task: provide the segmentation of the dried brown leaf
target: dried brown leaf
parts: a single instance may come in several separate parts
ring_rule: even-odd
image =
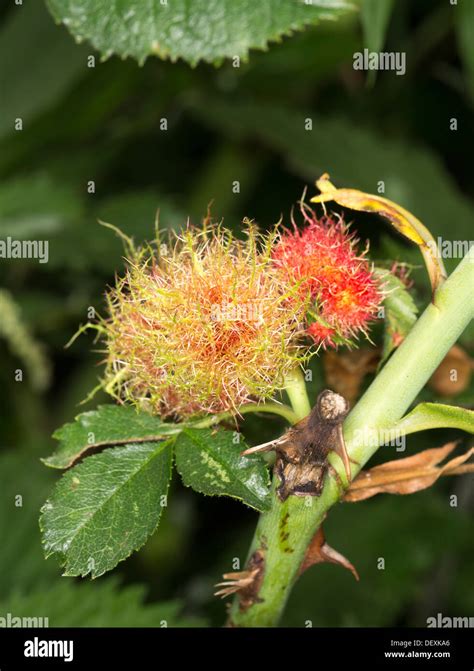
[[[438,465],[456,448],[457,442],[451,442],[442,447],[425,450],[415,455],[402,459],[391,461],[362,472],[354,479],[344,497],[344,501],[355,502],[369,498],[379,493],[410,494],[428,488],[442,475],[454,475],[464,473],[474,472],[474,464],[464,464],[474,452],[474,447],[470,448],[467,452],[452,459],[443,465]]]

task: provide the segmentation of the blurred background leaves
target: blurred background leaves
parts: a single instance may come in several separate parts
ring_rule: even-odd
[[[105,62],[88,42],[77,45],[64,27],[56,25],[41,1],[24,0],[23,5],[5,4],[0,11],[0,238],[49,240],[49,263],[32,260],[0,260],[0,286],[15,306],[19,330],[0,329],[0,450],[0,614],[49,616],[53,625],[160,625],[160,621],[222,624],[224,605],[212,597],[213,583],[239,559],[242,566],[257,515],[235,501],[198,496],[174,480],[160,530],[141,551],[117,568],[112,577],[93,582],[61,578],[55,561],[42,559],[37,516],[55,478],[38,460],[52,451],[51,432],[79,412],[78,404],[95,384],[101,369],[91,336],[82,336],[67,351],[63,348],[91,307],[101,312],[103,291],[123,269],[123,247],[113,233],[97,223],[99,219],[114,224],[139,241],[152,237],[158,210],[160,228],[177,230],[189,220],[198,224],[211,202],[213,215],[237,232],[245,215],[266,229],[282,217],[288,225],[292,206],[321,173],[328,170],[335,184],[375,192],[383,180],[387,197],[412,210],[435,235],[447,240],[468,240],[471,232],[474,171],[467,147],[474,146],[473,88],[474,74],[474,17],[468,1],[453,5],[443,0],[360,1],[362,12],[341,13],[337,21],[326,21],[271,46],[268,52],[251,51],[247,63],[195,66],[148,58],[144,66],[112,56]],[[316,566],[304,575],[293,593],[283,625],[424,625],[429,614],[472,615],[473,477],[445,478],[432,489],[405,498],[381,496],[356,505],[343,504],[331,512],[325,528],[328,542],[352,561],[362,577],[359,583],[338,566]],[[372,216],[347,213],[362,240],[371,239],[371,258],[386,265],[398,260],[412,264],[413,298],[420,309],[430,298],[420,255]],[[378,71],[376,79],[352,68],[353,53],[364,48],[407,51],[407,75]],[[22,328],[39,347],[51,376],[49,386],[38,392],[32,371],[13,346]],[[242,427],[249,444],[265,442],[282,432],[282,421],[250,416]],[[455,439],[453,432],[436,431],[409,437],[405,455]],[[320,360],[312,363],[311,398],[327,383]],[[472,383],[450,402],[473,406]],[[440,400],[435,387],[426,387],[418,401]],[[473,330],[463,336],[462,348],[472,350]],[[384,333],[377,326],[372,337],[380,345]],[[394,457],[385,447],[375,461]],[[23,382],[15,382],[14,373],[24,367]],[[459,259],[444,259],[450,272]],[[86,410],[107,399],[99,394]],[[458,495],[458,507],[449,506],[452,493]],[[379,557],[385,558],[385,570],[376,568]],[[24,130],[14,130],[19,117]],[[456,118],[458,131],[449,129]]]

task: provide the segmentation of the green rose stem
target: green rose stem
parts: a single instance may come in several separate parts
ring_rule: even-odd
[[[474,285],[473,255],[471,250],[454,272],[437,290],[432,301],[418,320],[404,341],[394,353],[346,419],[343,427],[346,445],[351,458],[359,463],[351,465],[353,478],[376,451],[381,441],[378,437],[399,421],[474,315],[473,289]],[[263,578],[258,593],[258,600],[245,610],[240,610],[238,594],[230,610],[230,623],[235,626],[273,626],[277,624],[296,580],[308,546],[330,507],[338,501],[342,492],[335,479],[328,476],[321,497],[303,497],[291,496],[283,503],[275,494],[275,476],[273,487],[273,504],[270,511],[260,516],[249,554],[250,557],[257,549],[263,549],[265,558]],[[309,412],[309,405],[302,376],[296,373],[288,382],[287,392],[294,410],[299,420]],[[331,462],[344,481],[342,465],[335,454],[330,456]]]
[[[304,379],[300,368],[298,368],[293,370],[291,376],[286,377],[286,384],[285,389],[296,416],[296,422],[308,415],[311,410],[311,404],[308,398]]]

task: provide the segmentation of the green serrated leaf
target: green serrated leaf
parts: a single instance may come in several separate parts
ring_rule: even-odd
[[[106,0],[47,0],[47,4],[57,22],[63,22],[78,41],[86,39],[106,57],[116,54],[122,57],[132,56],[142,64],[150,54],[174,61],[181,57],[194,65],[200,60],[214,62],[227,58],[246,58],[250,48],[265,49],[269,41],[276,40],[321,20],[336,19],[342,11],[352,8],[345,0],[312,0],[312,4],[288,0],[241,0],[237,3],[233,0],[175,0],[165,3],[158,0],[116,0],[112,4]]]
[[[53,437],[60,442],[59,448],[53,455],[42,460],[48,466],[61,469],[68,468],[81,458],[103,447],[140,442],[149,442],[158,440],[163,437],[175,434],[181,430],[181,426],[162,422],[158,417],[154,417],[146,413],[140,413],[130,406],[111,405],[101,405],[96,410],[83,413],[77,416],[74,422],[66,424],[54,432]]]
[[[181,616],[182,606],[179,601],[172,601],[153,603],[144,603],[146,594],[145,588],[140,585],[131,585],[120,587],[116,578],[112,577],[95,584],[85,582],[77,584],[73,581],[61,581],[42,589],[34,589],[26,593],[14,593],[0,602],[0,619],[10,613],[15,620],[11,622],[11,626],[92,627],[191,627],[204,625],[202,621],[193,617],[185,617]]]
[[[397,277],[388,271],[381,269],[375,269],[375,273],[383,284],[387,293],[383,303],[385,314],[385,326],[383,348],[381,360],[381,364],[387,359],[392,352],[403,340],[409,332],[416,321],[418,310],[411,295],[402,281]]]
[[[136,550],[140,548],[158,525],[171,474],[172,450],[172,440],[160,443],[131,444],[124,447],[116,447],[90,457],[66,473],[57,484],[50,499],[43,506],[40,521],[46,557],[56,554],[64,568],[64,575],[97,577],[110,570]]]
[[[260,511],[264,511],[270,509],[270,484],[268,470],[263,461],[257,456],[240,456],[244,447],[241,443],[235,444],[232,433],[224,431],[213,432],[207,429],[184,429],[176,441],[175,448],[176,465],[185,485],[191,487],[198,492],[209,495],[223,495],[235,498]]]
[[[452,428],[462,430],[472,434],[474,431],[474,411],[460,407],[437,403],[422,403],[417,406],[399,422],[392,429],[399,435],[406,435],[420,431],[429,429],[446,428]]]

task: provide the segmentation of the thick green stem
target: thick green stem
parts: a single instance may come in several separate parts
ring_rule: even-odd
[[[472,291],[474,284],[473,254],[465,257],[451,277],[438,289],[432,302],[426,309],[405,340],[392,356],[344,422],[344,435],[349,455],[359,463],[352,467],[353,477],[378,449],[380,431],[388,430],[401,418],[446,354],[462,333],[474,314],[474,307]],[[260,516],[249,556],[259,549],[264,551],[265,560],[263,579],[258,593],[259,600],[244,611],[240,609],[238,597],[234,602],[231,612],[232,623],[237,626],[272,626],[277,624],[296,579],[308,546],[330,507],[337,502],[342,493],[333,477],[328,477],[320,497],[290,497],[282,503],[274,493],[272,509]],[[299,399],[293,409],[300,417],[303,406],[301,388],[296,392],[294,388],[288,393],[292,404]],[[336,456],[332,462],[337,471],[344,477],[341,465]]]
[[[307,394],[305,382],[300,368],[296,368],[292,372],[285,380],[286,384],[285,388],[295,415],[296,422],[308,415],[311,409],[311,405]]]

